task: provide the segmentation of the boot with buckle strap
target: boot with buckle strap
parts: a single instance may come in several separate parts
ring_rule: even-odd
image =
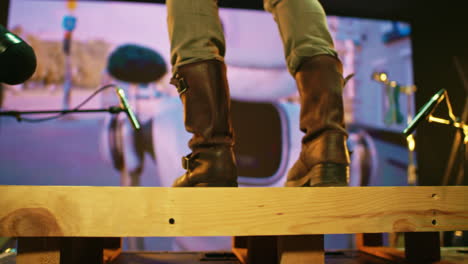
[[[346,143],[347,133],[345,129],[342,92],[345,82],[342,76],[342,64],[337,58],[327,55],[319,55],[304,59],[295,76],[301,100],[300,123],[300,128],[305,134],[302,140],[302,148],[299,158],[288,173],[286,185],[290,187],[311,186],[347,186],[349,175],[349,155]]]
[[[192,153],[182,158],[182,165],[186,172],[174,182],[173,187],[237,187],[237,168],[233,148],[234,144],[232,124],[230,118],[230,104],[229,89],[227,81],[225,64],[217,60],[207,60],[180,66],[170,82],[177,87],[184,109],[184,122],[186,130],[193,135],[189,143]]]

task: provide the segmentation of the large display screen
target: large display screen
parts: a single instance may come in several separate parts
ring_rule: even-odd
[[[124,115],[117,116],[106,113],[88,113],[67,115],[47,122],[27,122],[27,119],[44,118],[48,115],[24,116],[23,123],[9,117],[0,117],[0,184],[49,185],[140,186],[170,186],[173,180],[184,172],[180,165],[180,158],[190,152],[186,143],[191,136],[185,132],[182,121],[182,107],[175,87],[169,84],[171,70],[165,5],[161,4],[100,1],[83,1],[10,0],[8,29],[26,40],[35,50],[38,62],[37,70],[30,80],[20,85],[4,87],[1,110],[49,110],[72,109],[105,84],[114,83],[125,90],[132,106],[143,126],[141,132],[135,132]],[[294,80],[287,70],[280,35],[271,14],[264,11],[220,8],[220,16],[224,29],[227,48],[226,61],[233,105],[233,117],[238,136],[239,182],[241,186],[283,186],[287,171],[299,154],[301,133],[298,128],[299,99]],[[344,76],[354,74],[344,89],[345,117],[348,127],[363,127],[395,133],[402,132],[413,113],[413,91],[412,54],[409,25],[401,22],[345,17],[328,16],[328,25],[344,68]],[[363,141],[372,140],[361,135],[366,130],[350,131],[350,139],[354,140],[353,177],[355,185],[362,185],[362,173],[375,173],[385,167],[371,154],[377,152],[392,160],[392,180],[374,180],[374,184],[402,185],[406,180],[407,152],[405,148]],[[129,83],[115,78],[108,70],[110,56],[123,47],[145,48],[159,59],[159,76],[151,83]],[[119,102],[114,90],[110,88],[99,94],[82,107],[84,109],[109,107]],[[197,249],[198,242],[165,240],[164,249]],[[230,247],[229,241],[210,243],[213,248]]]

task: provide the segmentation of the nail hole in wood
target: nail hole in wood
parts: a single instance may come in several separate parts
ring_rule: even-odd
[[[169,220],[169,224],[175,224],[175,219],[171,218]]]

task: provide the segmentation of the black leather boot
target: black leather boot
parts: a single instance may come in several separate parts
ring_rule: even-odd
[[[206,187],[237,187],[237,168],[233,148],[234,144],[232,127],[230,117],[230,104],[229,89],[226,76],[226,68],[224,63],[217,60],[208,60],[180,66],[171,81],[177,88],[184,107],[184,122],[186,130],[194,135],[189,142],[192,152],[181,160],[186,173],[174,182],[173,187],[187,187],[191,186]]]
[[[319,55],[304,60],[295,76],[301,99],[300,128],[305,134],[302,140],[302,148],[299,158],[288,173],[286,185],[291,187],[306,186],[346,186],[349,176],[349,155],[346,143],[347,134],[345,129],[343,107],[342,91],[344,84],[344,80],[342,76],[342,64],[337,58],[327,55]]]

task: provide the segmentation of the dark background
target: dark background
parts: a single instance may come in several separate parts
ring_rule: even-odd
[[[465,12],[464,1],[439,1],[415,0],[355,0],[351,1],[341,0],[321,0],[328,15],[334,15],[369,18],[399,20],[409,22],[412,27],[412,34],[414,78],[418,91],[416,95],[416,108],[418,109],[435,93],[442,88],[447,89],[456,115],[460,116],[465,102],[466,94],[463,85],[462,78],[455,68],[454,57],[460,62],[464,77],[468,80],[468,17]],[[420,177],[420,185],[440,185],[448,159],[455,131],[445,126],[424,122],[419,125],[416,138],[418,161],[418,173]],[[262,0],[219,0],[220,6],[236,8],[262,9]],[[0,24],[6,25],[8,14],[9,0],[0,0]],[[133,2],[145,2],[164,3],[160,0],[133,0]],[[401,135],[389,135],[389,137],[398,137]],[[465,179],[465,186],[468,179]]]

